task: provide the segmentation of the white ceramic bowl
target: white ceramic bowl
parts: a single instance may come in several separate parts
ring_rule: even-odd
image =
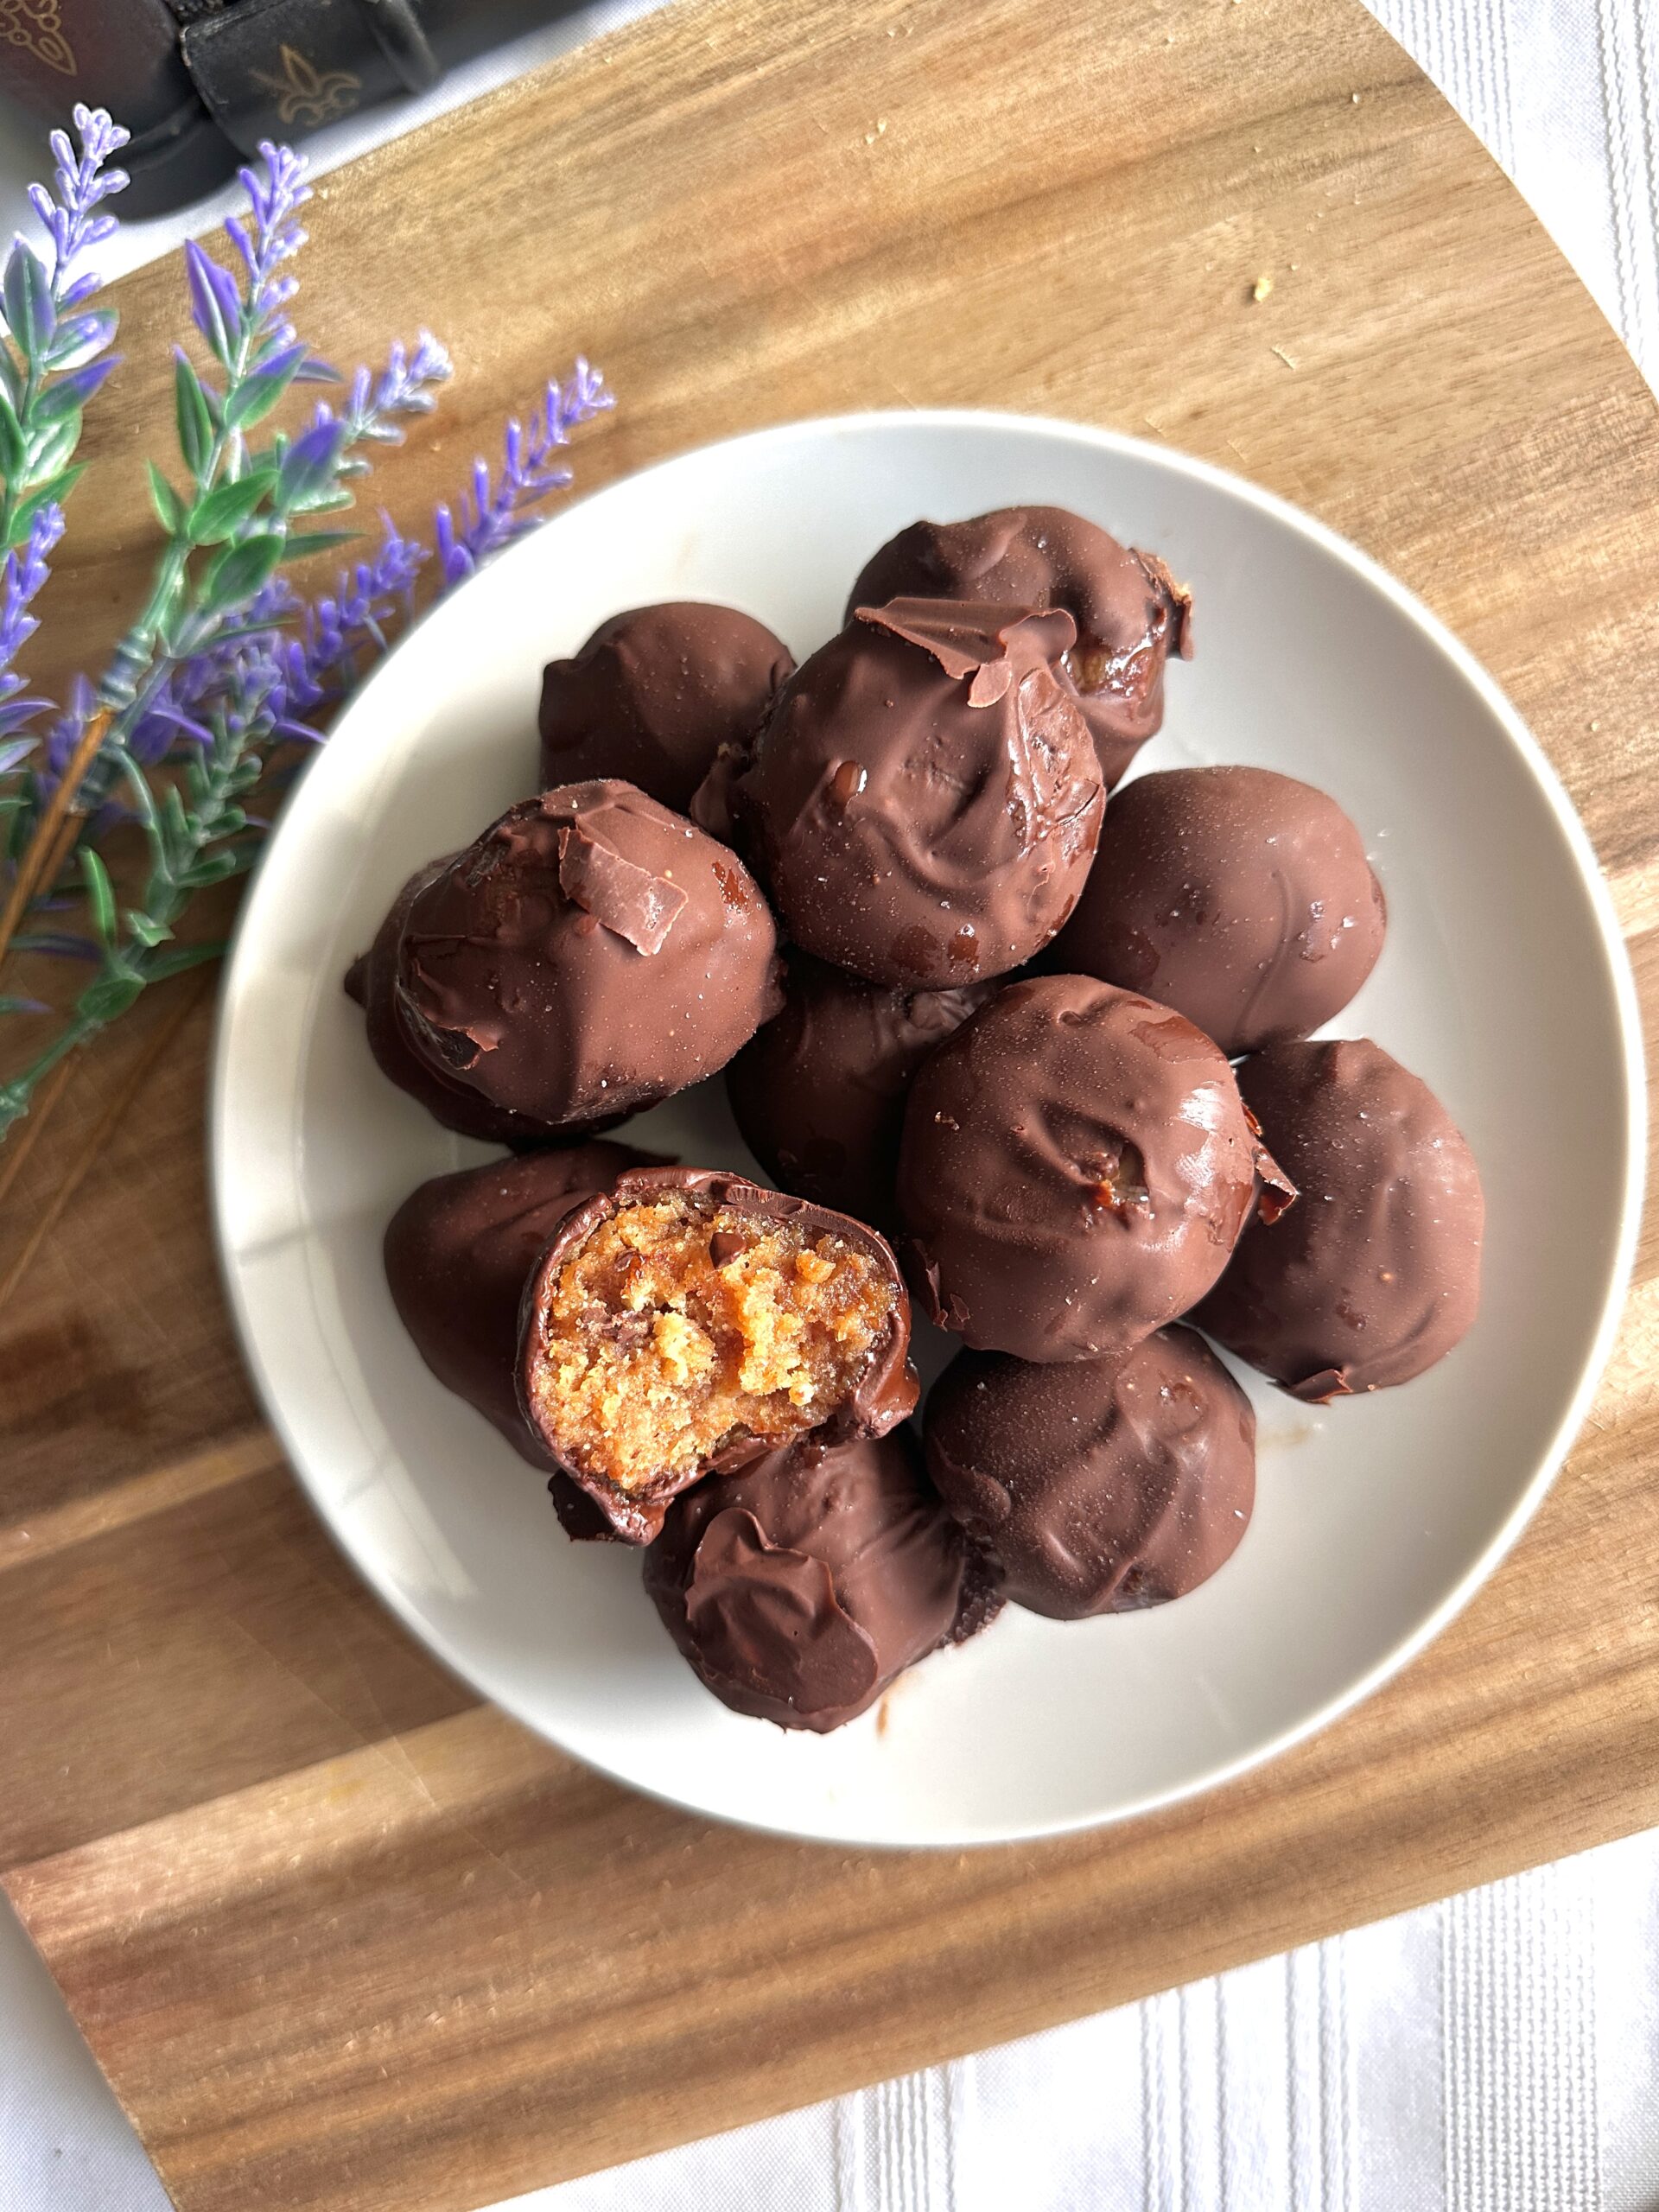
[[[1567,1451],[1610,1345],[1638,1222],[1643,1101],[1637,1019],[1624,951],[1589,844],[1541,752],[1491,681],[1415,600],[1347,544],[1279,501],[1206,465],[1109,433],[1026,418],[963,412],[874,415],[784,426],[669,461],[561,512],[423,620],[365,684],[290,804],[250,893],[225,990],[211,1112],[214,1192],[226,1277],[251,1369],[295,1466],[344,1550],[413,1633],[478,1689],[570,1753],[633,1785],[708,1814],[812,1838],[937,1846],[1030,1836],[1116,1819],[1211,1785],[1304,1737],[1378,1686],[1465,1604],[1522,1529]],[[1262,1427],[1258,1510],[1237,1555],[1199,1592],[1160,1610],[1065,1625],[1010,1609],[987,1636],[915,1669],[874,1713],[828,1738],[786,1732],[723,1709],[677,1657],[641,1591],[637,1554],[566,1542],[535,1476],[480,1418],[429,1376],[394,1316],[379,1263],[384,1223],[418,1180],[489,1154],[445,1133],[377,1072],[340,979],[408,874],[534,788],[538,670],[617,609],[670,596],[730,601],[766,620],[803,657],[837,626],[844,594],[867,554],[902,524],[1023,502],[1065,504],[1163,555],[1197,592],[1199,654],[1169,677],[1167,727],[1140,766],[1235,760],[1273,766],[1329,789],[1360,824],[1389,898],[1390,936],[1376,971],[1336,1028],[1375,1036],[1432,1084],[1471,1138],[1489,1195],[1485,1307],[1475,1332],[1440,1368],[1405,1388],[1313,1411],[1252,1382]],[[641,1140],[696,1163],[749,1166],[715,1082],[640,1119]]]

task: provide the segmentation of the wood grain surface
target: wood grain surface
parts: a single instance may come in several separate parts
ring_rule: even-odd
[[[1508,1566],[1428,1654],[1358,1713],[1268,1770],[1179,1809],[1090,1838],[941,1858],[814,1848],[718,1829],[618,1790],[527,1738],[427,1661],[359,1585],[304,1506],[250,1395],[219,1297],[205,1217],[201,1106],[212,986],[194,979],[148,1000],[0,1153],[0,1859],[6,1885],[185,2212],[455,2212],[1219,1968],[1659,1820],[1659,1424],[1655,1240],[1648,1235],[1620,1347],[1572,1464]],[[307,328],[336,358],[426,321],[452,343],[460,375],[439,418],[386,468],[380,493],[410,520],[578,346],[609,371],[622,405],[580,454],[588,486],[696,441],[810,412],[911,402],[1009,404],[1141,432],[1243,470],[1347,532],[1421,594],[1499,676],[1560,766],[1615,883],[1648,1008],[1659,993],[1659,429],[1636,371],[1522,203],[1412,64],[1349,0],[763,0],[680,5],[335,175],[318,199],[305,265]],[[88,658],[135,598],[148,552],[139,432],[163,420],[166,346],[184,322],[175,263],[123,285],[124,351],[50,613]]]

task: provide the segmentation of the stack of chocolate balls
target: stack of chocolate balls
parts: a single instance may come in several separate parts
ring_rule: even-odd
[[[865,1712],[906,1666],[984,1627],[1005,1602],[1067,1620],[1160,1603],[1193,1591],[1236,1549],[1254,1503],[1253,1407],[1206,1338],[1301,1399],[1320,1402],[1408,1381],[1450,1351],[1475,1319],[1483,1216],[1480,1181],[1465,1140],[1425,1085],[1370,1041],[1308,1041],[1350,1002],[1382,950],[1386,905],[1354,824],[1326,794],[1268,770],[1227,766],[1122,776],[1161,721],[1167,658],[1192,652],[1192,602],[1162,563],[1067,512],[1033,506],[906,529],[874,555],[854,586],[844,627],[800,665],[760,622],[721,606],[671,603],[617,615],[543,675],[539,791],[408,883],[348,979],[379,1068],[448,1128],[512,1147],[502,1159],[423,1185],[397,1211],[385,1239],[391,1294],[424,1361],[544,1472],[569,1534],[645,1546],[645,1583],[677,1645],[712,1692],[737,1711],[822,1732]],[[647,1156],[605,1135],[629,1115],[721,1071],[739,1128],[776,1186]],[[915,1427],[910,1297],[961,1343]]]

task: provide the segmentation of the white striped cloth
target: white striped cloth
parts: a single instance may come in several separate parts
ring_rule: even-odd
[[[498,2207],[496,2212],[1659,2212],[1659,1836],[1650,1834],[1071,2026]],[[1529,195],[1653,382],[1659,381],[1659,0],[1370,0]],[[0,2212],[166,2212],[165,2196],[20,1931],[0,1906]],[[569,23],[487,60],[401,113],[336,130],[319,149],[327,165],[652,3],[604,0]],[[0,211],[16,209],[35,151],[0,130]],[[122,267],[175,245],[186,226],[175,220],[128,232]]]

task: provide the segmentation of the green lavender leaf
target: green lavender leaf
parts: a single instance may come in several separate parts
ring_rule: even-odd
[[[182,887],[192,891],[208,887],[238,873],[241,865],[237,852],[226,850],[206,854],[178,879]]]
[[[0,474],[9,485],[16,483],[24,472],[26,462],[25,442],[15,407],[10,396],[0,391]]]
[[[0,276],[0,288],[8,327],[26,359],[37,359],[50,342],[56,323],[49,279],[44,265],[21,236],[15,238]]]
[[[232,543],[213,559],[203,580],[202,604],[209,613],[224,613],[253,597],[270,578],[281,558],[283,540],[279,534],[263,534]]]
[[[111,880],[102,859],[90,845],[82,845],[79,853],[82,877],[86,890],[89,909],[97,934],[106,948],[113,946],[117,935],[117,910]]]
[[[303,532],[290,532],[285,539],[282,557],[283,563],[328,550],[358,538],[362,533],[353,531],[320,531]]]
[[[277,480],[275,468],[264,468],[219,485],[195,505],[187,519],[190,537],[197,543],[214,543],[229,538],[252,518]]]
[[[30,474],[56,474],[68,463],[76,448],[81,430],[81,416],[78,407],[49,423],[45,435],[35,442],[30,461]]]
[[[175,363],[175,416],[180,447],[188,467],[194,477],[200,478],[213,442],[214,430],[207,393],[200,379],[189,362],[180,355]]]
[[[75,1013],[92,1021],[107,1024],[129,1009],[144,988],[143,978],[117,971],[102,976],[87,987],[75,1001]]]
[[[127,910],[124,918],[128,931],[137,943],[147,950],[155,948],[171,938],[174,932],[168,926],[152,917],[136,909]]]
[[[155,462],[147,463],[152,503],[162,526],[170,537],[181,534],[184,519],[183,505],[174,488]]]
[[[36,512],[49,502],[62,504],[85,472],[86,464],[77,463],[60,473],[46,483],[35,487],[16,509],[13,517],[10,543],[16,545],[26,538]]]
[[[235,429],[248,429],[266,418],[281,402],[299,365],[298,359],[286,370],[250,375],[232,389],[226,398],[224,411],[226,426]]]

